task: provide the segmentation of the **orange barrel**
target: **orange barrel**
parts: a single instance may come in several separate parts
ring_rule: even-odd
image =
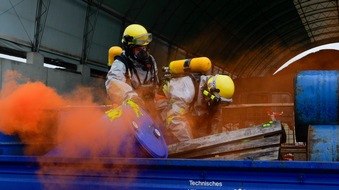
[[[197,57],[199,58],[186,59],[178,60],[170,62],[169,67],[171,73],[176,74],[180,74],[189,72],[198,73],[204,73],[210,70],[212,65],[210,59],[206,57]]]

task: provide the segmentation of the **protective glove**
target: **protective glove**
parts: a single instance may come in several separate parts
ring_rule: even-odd
[[[144,109],[145,109],[145,102],[138,96],[133,96],[129,99],[140,107]]]

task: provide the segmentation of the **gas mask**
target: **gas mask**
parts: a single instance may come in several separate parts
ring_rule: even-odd
[[[123,38],[123,42],[127,50],[128,55],[129,55],[134,59],[143,64],[147,63],[150,55],[148,51],[148,47],[147,46],[152,40],[152,34],[150,33],[146,33],[134,37],[129,35],[124,35]]]
[[[144,64],[148,62],[150,55],[148,51],[148,47],[146,46],[137,46],[133,48],[133,55],[136,60]]]

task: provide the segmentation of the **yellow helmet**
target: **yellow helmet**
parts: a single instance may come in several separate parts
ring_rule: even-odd
[[[214,93],[212,92],[216,92],[220,95],[221,99],[231,99],[233,95],[235,90],[235,86],[233,81],[230,76],[217,74],[209,79],[208,78],[207,87],[209,92]]]
[[[111,66],[114,60],[114,57],[121,54],[123,50],[122,49],[121,47],[117,46],[113,46],[109,49],[108,54],[108,66]]]
[[[147,32],[147,31],[142,25],[136,24],[132,24],[125,28],[122,39],[122,42],[124,46],[133,45],[143,45],[141,46],[148,45],[152,40],[152,34]]]

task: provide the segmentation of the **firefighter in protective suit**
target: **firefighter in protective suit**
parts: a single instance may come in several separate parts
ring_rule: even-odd
[[[129,99],[141,106],[153,101],[157,87],[159,83],[157,65],[153,56],[149,54],[148,47],[149,44],[152,40],[152,36],[142,25],[136,24],[131,24],[125,28],[122,38],[122,44],[123,50],[120,55],[115,56],[107,75],[105,84],[108,95],[114,105],[121,105],[125,101]]]
[[[235,87],[232,79],[227,75],[218,74],[213,76],[211,75],[197,75],[191,74],[190,76],[176,77],[170,79],[168,83],[164,86],[163,90],[169,101],[168,107],[162,113],[163,119],[166,119],[166,129],[170,131],[173,135],[172,143],[186,141],[194,138],[216,133],[218,132],[221,119],[221,105],[227,105],[231,103]]]

